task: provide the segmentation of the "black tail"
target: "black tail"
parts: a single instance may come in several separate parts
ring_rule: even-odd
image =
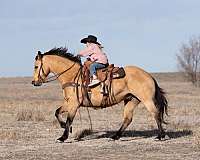
[[[159,117],[162,123],[168,124],[164,121],[164,115],[165,113],[168,117],[168,102],[165,96],[165,93],[163,89],[159,87],[155,79],[153,78],[155,85],[155,95],[154,102],[156,106],[159,110]]]

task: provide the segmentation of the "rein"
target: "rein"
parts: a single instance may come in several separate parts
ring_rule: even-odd
[[[80,90],[77,88],[81,87],[81,93],[85,92],[85,88],[87,88],[87,86],[82,83],[78,83],[81,78],[81,80],[83,79],[82,66],[80,66],[80,68],[77,73],[75,77],[74,76],[74,81],[72,82],[67,82],[62,85],[62,89],[64,89],[68,87],[74,87],[76,91],[77,95],[77,99],[79,103],[79,105],[81,104],[83,100],[80,103],[79,95],[80,97],[80,94],[78,90]],[[43,63],[41,63],[39,74],[39,79],[40,79],[42,83],[46,83],[51,82],[56,80],[63,74],[73,68],[76,63],[75,61],[70,67],[63,71],[52,76],[48,77],[47,76],[47,75],[44,71],[43,67]],[[93,106],[87,94],[86,98],[88,99],[90,105]],[[42,73],[46,78],[42,78],[40,73],[42,70]]]
[[[72,65],[73,66],[71,66],[67,69],[63,71],[52,76],[45,78],[44,80],[40,75],[39,73],[39,76],[42,81],[42,83],[46,83],[51,82],[56,80],[63,74],[68,71],[72,68],[73,68],[74,64],[75,65],[75,61]],[[42,63],[40,68],[40,72],[42,69],[42,72],[45,76],[46,77],[46,75],[42,66],[44,64]]]
[[[41,70],[44,76],[45,75],[46,78],[47,76],[47,75],[44,71],[43,66],[42,68],[43,64],[42,62],[40,67],[39,74],[39,78],[41,79],[42,83],[46,83],[51,82],[56,80],[63,74],[73,68],[76,63],[75,61],[70,67],[63,71],[59,73],[44,79],[43,79],[40,74]],[[82,79],[82,67],[79,68],[81,69],[79,69],[77,74],[74,79],[74,82],[68,82],[62,85],[62,89],[66,88],[67,87],[75,87],[77,92],[77,99],[79,103],[80,105],[81,103],[79,99],[79,95],[78,88],[79,86],[84,87],[86,86],[82,84],[80,84],[75,82],[76,78],[78,83],[78,81],[81,76]]]
[[[48,75],[44,72],[43,65],[42,61],[41,60],[41,64],[39,72],[39,79],[40,79],[42,83],[46,83],[51,82],[56,80],[63,74],[73,68],[76,63],[75,61],[70,67],[63,71],[52,76],[48,77],[46,76]],[[75,77],[73,82],[68,82],[62,85],[62,89],[66,88],[67,87],[75,87],[75,88],[77,92],[77,97],[79,104],[81,104],[79,100],[79,96],[78,87],[86,87],[85,85],[81,84],[78,83],[80,77],[82,80],[82,66],[80,66],[80,70],[79,68],[78,72]],[[40,74],[41,70],[44,76],[45,74],[45,78],[46,77],[48,78],[43,79]],[[75,82],[76,80],[77,78],[77,82]]]

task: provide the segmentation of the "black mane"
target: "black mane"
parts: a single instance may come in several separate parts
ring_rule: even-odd
[[[77,63],[81,64],[81,59],[80,58],[76,56],[71,53],[66,52],[68,51],[68,49],[64,47],[63,49],[63,47],[57,48],[56,47],[54,48],[49,51],[44,53],[43,55],[55,55],[60,56],[66,58],[75,62],[79,62]]]

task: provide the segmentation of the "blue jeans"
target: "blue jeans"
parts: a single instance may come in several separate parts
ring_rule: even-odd
[[[90,67],[90,75],[93,76],[91,75],[96,75],[96,71],[97,69],[101,69],[106,67],[106,64],[104,64],[95,62],[91,64]]]

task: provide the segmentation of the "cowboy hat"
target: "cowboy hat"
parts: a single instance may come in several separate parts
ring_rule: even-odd
[[[81,39],[81,43],[82,43],[86,44],[87,42],[92,43],[96,43],[94,44],[102,45],[98,42],[97,41],[97,37],[96,37],[92,35],[88,35],[88,37]]]

